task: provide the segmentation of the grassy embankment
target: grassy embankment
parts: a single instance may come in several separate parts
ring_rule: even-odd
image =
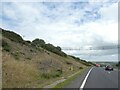
[[[68,85],[78,77],[83,73],[84,73],[84,71],[88,68],[83,68],[85,69],[80,70],[78,73],[64,81],[65,82],[62,82],[56,85],[54,88],[63,88]]]
[[[54,82],[57,80],[59,80],[63,77],[67,77],[78,71],[86,68],[86,65],[83,63],[88,63],[77,60],[61,51],[60,47],[56,47],[50,44],[43,43],[43,41],[41,45],[41,40],[38,40],[38,42],[35,41],[33,42],[23,40],[21,36],[13,32],[7,31],[0,29],[3,33],[2,34],[2,39],[0,39],[0,40],[2,43],[2,83],[2,87],[5,88],[41,88]],[[36,45],[35,43],[37,43],[37,47]]]

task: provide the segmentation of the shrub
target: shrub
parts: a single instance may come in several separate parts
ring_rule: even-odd
[[[72,65],[72,63],[67,61],[66,60],[66,64],[71,65]]]
[[[34,52],[34,50],[30,49],[30,52]]]
[[[83,67],[79,67],[79,69],[83,69]]]
[[[50,74],[47,73],[43,73],[42,76],[43,78],[50,79]]]
[[[59,50],[61,50],[61,48],[57,46],[58,47],[56,47],[51,44],[44,44],[46,45],[42,46],[43,48],[54,53],[59,55],[65,57],[68,55],[63,52]]]
[[[87,66],[91,66],[92,65],[87,62],[80,62],[83,64]]]
[[[28,46],[31,45],[31,41],[24,41],[23,44],[28,45]]]
[[[42,77],[46,79],[54,78],[59,77],[60,77],[62,73],[63,72],[58,70],[54,72],[48,72],[50,73],[45,72],[47,73],[42,73]]]
[[[62,52],[60,47],[58,46],[56,47],[49,43],[47,44],[45,44],[45,41],[41,39],[40,39],[36,38],[38,39],[33,40],[31,45],[35,48],[39,50],[39,47],[41,47],[47,50],[59,55],[65,57],[68,55],[66,54],[63,52]]]
[[[41,46],[45,45],[45,41],[41,39],[37,39],[39,38],[36,39],[32,41],[32,45],[38,47],[43,47]]]
[[[12,41],[23,43],[24,41],[21,36],[11,31],[7,31],[2,29],[2,34],[5,38],[6,37]]]
[[[57,46],[56,49],[60,51],[62,50],[61,47]]]
[[[30,59],[32,58],[28,57],[25,59],[32,60]]]
[[[76,56],[68,55],[71,57],[76,60],[80,61],[80,58],[78,57],[74,57]]]
[[[28,40],[29,41],[25,41],[25,42],[30,44],[32,42]]]
[[[8,51],[6,52],[10,52],[11,48],[8,43],[4,40],[2,40],[2,46],[3,50]]]
[[[11,53],[16,60],[19,60],[19,54],[17,53]]]

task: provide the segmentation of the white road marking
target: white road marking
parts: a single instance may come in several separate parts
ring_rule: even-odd
[[[92,67],[87,74],[83,82],[82,83],[81,87],[80,85],[80,90],[83,90],[84,87],[88,77],[90,73],[93,68],[94,67]]]

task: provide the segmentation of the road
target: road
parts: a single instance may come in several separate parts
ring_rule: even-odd
[[[79,88],[80,90],[84,90],[86,88],[107,88],[105,89],[110,88],[108,89],[113,88],[118,88],[118,70],[110,71],[105,71],[104,68],[100,67],[93,67],[90,72],[90,69],[89,69],[85,72],[84,73],[84,74],[79,77],[72,82],[67,86],[64,88]],[[83,88],[84,89],[80,89],[81,85]]]

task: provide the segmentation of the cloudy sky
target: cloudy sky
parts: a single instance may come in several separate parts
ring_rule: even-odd
[[[71,55],[74,55],[83,59],[94,61],[117,61],[118,59],[118,6],[118,0],[76,0],[76,3],[71,0],[66,0],[61,1],[57,0],[57,2],[54,0],[51,2],[47,0],[39,0],[39,2],[36,0],[32,1],[28,0],[21,2],[9,0],[5,0],[0,3],[0,9],[3,13],[0,13],[0,21],[2,21],[2,23],[0,23],[0,27],[4,28],[5,29],[11,30],[21,35],[25,40],[29,40],[31,41],[35,39],[36,38],[44,39],[46,43],[52,43],[53,45],[62,47],[64,49],[63,51]],[[27,2],[30,1],[32,2]]]

